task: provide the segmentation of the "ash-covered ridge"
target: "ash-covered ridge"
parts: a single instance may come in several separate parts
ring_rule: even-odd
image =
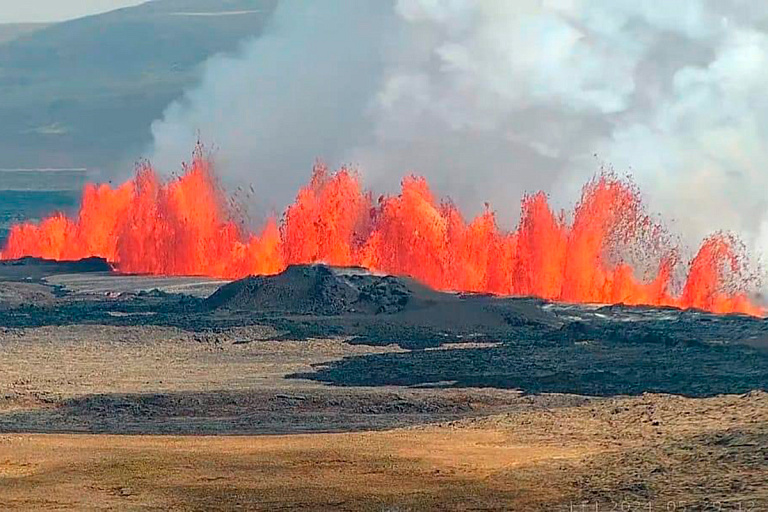
[[[320,264],[290,266],[283,272],[274,276],[252,276],[223,286],[205,301],[208,308],[238,311],[257,311],[265,313],[301,314],[312,315],[377,314],[390,314],[416,309],[421,309],[439,302],[449,302],[457,300],[453,295],[435,291],[408,278],[374,274],[365,269],[357,267],[332,267]]]

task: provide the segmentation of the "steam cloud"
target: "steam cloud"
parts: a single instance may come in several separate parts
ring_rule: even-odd
[[[646,195],[651,209],[672,218],[691,246],[716,228],[736,231],[757,254],[768,254],[768,174],[761,165],[768,160],[768,27],[768,9],[750,0],[680,0],[659,5],[635,0],[397,0],[333,0],[312,2],[282,0],[264,36],[245,44],[238,56],[214,58],[206,65],[201,83],[167,109],[162,119],[153,123],[154,145],[148,155],[162,169],[172,169],[186,159],[198,136],[220,148],[215,158],[228,183],[253,183],[260,204],[279,211],[305,181],[314,158],[320,157],[330,165],[351,164],[359,167],[368,186],[394,191],[401,176],[410,171],[426,176],[440,194],[448,194],[468,213],[478,212],[487,200],[499,211],[502,224],[513,224],[520,195],[529,190],[548,189],[561,206],[574,201],[581,184],[605,161],[621,173],[631,172]]]

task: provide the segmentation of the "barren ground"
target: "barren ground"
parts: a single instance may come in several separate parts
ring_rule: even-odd
[[[0,509],[231,510],[235,509],[418,510],[443,509],[470,510],[570,510],[570,504],[629,510],[683,510],[763,510],[768,504],[768,398],[763,392],[698,399],[660,395],[599,399],[550,394],[522,396],[514,391],[481,389],[339,388],[283,376],[312,368],[310,364],[373,352],[401,352],[398,347],[366,347],[337,340],[269,341],[270,329],[255,326],[212,335],[155,327],[68,326],[4,331],[0,336],[0,450]],[[242,434],[233,436],[177,435],[181,433]]]
[[[52,283],[23,277],[25,269],[11,268],[13,279],[0,284],[0,339],[0,510],[564,510],[753,510],[768,510],[768,399],[762,322],[652,311],[567,309],[548,323],[579,315],[578,323],[561,329],[563,338],[526,340],[530,325],[494,342],[440,343],[418,350],[401,343],[307,336],[321,319],[292,319],[304,336],[291,340],[291,333],[236,316],[186,317],[177,322],[163,295],[141,295],[139,307],[111,296],[159,284],[201,291],[194,280],[144,281],[137,276],[110,281],[109,275],[65,276]],[[655,336],[612,338],[619,330],[600,327],[606,314],[642,335],[646,319]],[[66,311],[86,312],[86,322],[68,318]],[[659,393],[657,389],[681,390],[683,395]],[[144,315],[159,322],[142,326]]]

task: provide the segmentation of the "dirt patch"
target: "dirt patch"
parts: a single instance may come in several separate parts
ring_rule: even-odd
[[[80,295],[114,296],[116,297],[122,294],[135,294],[156,290],[170,294],[181,294],[201,298],[208,297],[228,281],[201,277],[168,277],[158,276],[124,275],[112,273],[94,273],[85,274],[81,273],[71,274],[58,274],[43,278],[46,283],[58,287],[67,292]]]
[[[56,296],[54,292],[50,287],[35,283],[17,282],[0,282],[0,311],[7,310],[21,306],[25,304],[50,305],[55,301]]]
[[[598,401],[576,406],[530,410],[446,424],[382,432],[246,437],[56,436],[24,435],[0,436],[0,498],[0,502],[8,509],[51,507],[66,509],[97,508],[187,510],[265,510],[288,509],[337,510],[581,510],[665,510],[674,503],[675,510],[764,510],[768,505],[768,459],[765,452],[768,418],[767,395],[755,393],[745,396],[688,399],[658,395]]]

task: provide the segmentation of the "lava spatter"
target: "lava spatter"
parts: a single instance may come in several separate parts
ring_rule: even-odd
[[[278,273],[291,264],[320,262],[336,265],[357,265],[381,272],[411,276],[436,289],[530,296],[573,302],[640,304],[702,309],[720,313],[737,312],[763,316],[763,310],[749,300],[744,256],[733,236],[720,233],[706,239],[685,272],[687,276],[679,294],[673,295],[671,283],[672,270],[681,263],[662,226],[646,215],[640,194],[631,182],[603,172],[585,185],[581,198],[571,215],[552,210],[543,192],[523,198],[520,224],[511,233],[500,229],[490,208],[468,222],[452,202],[438,202],[424,177],[409,176],[402,181],[400,193],[374,201],[356,173],[345,168],[331,174],[325,166],[316,165],[309,184],[300,191],[281,219],[268,219],[260,233],[246,231],[217,179],[211,161],[199,150],[181,175],[166,182],[147,164],[141,166],[133,179],[118,187],[88,184],[84,189],[79,214],[72,219],[57,213],[39,223],[24,223],[13,226],[0,257],[8,259],[30,256],[67,260],[96,256],[108,259],[120,272],[171,275],[202,275],[231,278]],[[632,258],[621,257],[628,250]]]

